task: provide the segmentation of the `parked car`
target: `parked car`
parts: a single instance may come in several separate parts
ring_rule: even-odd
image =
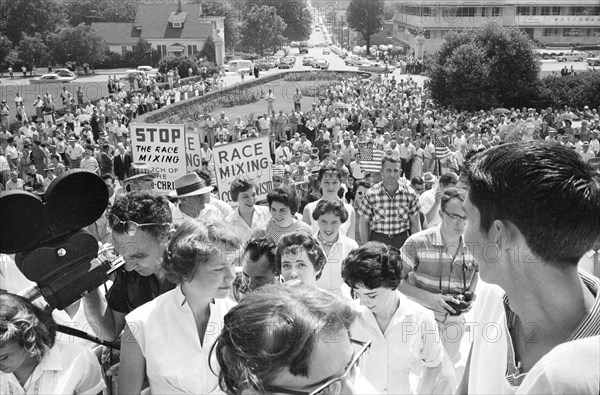
[[[292,56],[288,56],[284,58],[283,57],[283,61],[290,63],[293,67],[295,65],[296,61],[296,57]]]
[[[259,59],[261,60],[257,60],[253,63],[257,66],[258,66],[258,69],[262,71],[265,70],[269,70],[273,68],[275,68],[275,64],[271,60],[265,59]]]
[[[45,74],[37,78],[30,79],[30,84],[41,84],[62,83],[68,83],[72,82],[75,78],[76,77],[63,77],[55,73],[48,73],[50,74]]]
[[[275,67],[279,66],[280,60],[280,58],[275,56],[270,56],[265,59],[267,59],[273,63]]]
[[[128,80],[131,78],[129,77],[135,78],[139,75],[140,75],[145,78],[146,74],[144,71],[134,70],[126,70],[124,75],[119,77],[120,80]]]
[[[369,62],[364,58],[357,55],[349,55],[345,60],[345,64],[349,66],[359,66],[367,62]]]
[[[320,58],[322,59],[317,59],[314,65],[312,66],[315,68],[323,70],[327,70],[329,67],[329,62],[325,59]]]
[[[304,66],[308,66],[312,65],[312,61],[314,60],[314,57],[310,56],[304,56],[302,60],[302,65]]]
[[[61,77],[72,77],[73,79],[77,78],[77,75],[75,73],[68,69],[64,68],[57,68],[59,69],[54,69],[53,74],[56,74],[60,76]]]
[[[590,66],[600,66],[600,56],[596,56],[594,57],[588,57],[586,60],[587,64]]]
[[[330,49],[328,48],[323,48],[322,53],[324,55],[329,55],[330,53]]]
[[[559,62],[576,61],[582,62],[587,57],[585,53],[576,51],[570,51],[572,52],[567,52],[560,55],[555,59]]]
[[[369,62],[361,65],[358,68],[359,71],[364,71],[380,73],[388,72],[392,72],[395,70],[395,66],[389,65],[379,62]]]

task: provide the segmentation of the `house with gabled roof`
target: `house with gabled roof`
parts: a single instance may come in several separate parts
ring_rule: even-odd
[[[203,16],[202,4],[184,4],[179,0],[177,4],[139,4],[134,22],[117,23],[107,22],[100,22],[92,23],[91,27],[103,38],[109,50],[113,52],[120,53],[131,51],[141,38],[147,42],[158,51],[161,57],[176,56],[192,56],[197,52],[201,50],[207,38],[212,37],[215,43],[217,65],[223,65],[225,56],[224,37],[224,16]]]

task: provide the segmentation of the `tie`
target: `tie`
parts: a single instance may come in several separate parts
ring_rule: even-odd
[[[593,258],[593,275],[599,278],[600,278],[600,250],[597,250],[594,255]]]

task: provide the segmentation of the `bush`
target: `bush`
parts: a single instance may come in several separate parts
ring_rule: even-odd
[[[253,61],[259,59],[260,57],[257,53],[249,52],[235,52],[235,54],[233,53],[226,53],[225,58],[225,62],[228,62],[232,60],[237,59],[251,60]]]
[[[536,108],[544,108],[549,107],[556,108],[566,106],[564,105],[581,109],[587,104],[591,108],[596,108],[600,107],[600,71],[592,70],[593,71],[580,72],[565,77],[551,76],[546,77],[539,81],[537,88],[537,97],[534,103]]]
[[[333,71],[309,71],[311,72],[298,73],[294,73],[287,75],[284,79],[284,81],[292,81],[296,82],[303,81],[325,81],[338,80],[341,78],[356,78],[361,79],[372,75],[369,73],[346,73],[348,72],[341,73]]]
[[[160,73],[166,74],[170,70],[177,69],[180,77],[182,78],[189,77],[188,69],[191,68],[194,75],[197,75],[199,72],[199,68],[197,63],[193,59],[186,57],[168,57],[162,59],[159,63],[158,68]]]

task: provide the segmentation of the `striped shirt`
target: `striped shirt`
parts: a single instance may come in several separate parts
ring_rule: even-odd
[[[391,235],[399,234],[410,229],[410,218],[419,213],[420,209],[418,198],[414,190],[404,183],[400,182],[397,190],[393,196],[389,195],[382,183],[376,184],[367,191],[357,210],[358,214],[370,220],[370,229],[375,232]]]
[[[400,250],[403,263],[403,276],[413,272],[411,277],[414,281],[414,286],[432,293],[451,294],[460,294],[467,290],[479,270],[479,266],[461,237],[457,252],[454,257],[448,254],[448,245],[443,241],[439,225],[410,236]]]
[[[595,296],[595,300],[591,310],[588,314],[566,341],[568,342],[593,336],[600,335],[600,294],[599,296],[600,283],[599,279],[579,269],[580,277],[584,284],[590,291]],[[517,316],[511,309],[508,297],[505,293],[503,299],[503,303],[506,315],[506,321],[511,340],[507,342],[508,354],[505,377],[511,386],[520,386],[528,372],[521,373],[516,360],[512,336],[515,330],[514,326]]]

